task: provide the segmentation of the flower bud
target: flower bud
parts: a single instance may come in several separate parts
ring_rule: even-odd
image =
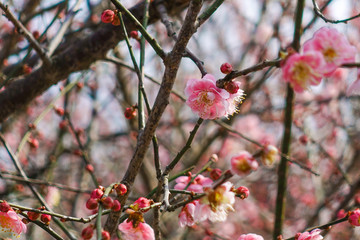
[[[241,186],[235,190],[236,192],[236,194],[240,195],[240,198],[243,199],[247,198],[249,196],[249,192],[250,193],[248,188],[244,186]]]
[[[109,209],[113,207],[114,203],[113,204],[113,199],[110,197],[106,197],[101,199],[102,204],[105,209]]]
[[[101,234],[102,236],[102,240],[110,240],[111,236],[110,238],[110,233],[104,230],[104,232],[103,230]]]
[[[219,179],[222,173],[222,170],[218,168],[213,169],[210,173],[210,178],[215,181],[215,180]]]
[[[114,200],[113,203],[113,205],[111,209],[113,210],[111,211],[117,212],[121,210],[121,205],[119,201],[118,200]]]
[[[90,198],[86,203],[86,208],[90,210],[92,210],[97,209],[98,205],[98,200],[94,198]]]
[[[220,68],[221,72],[225,74],[228,74],[232,72],[233,70],[233,68],[231,64],[227,63],[223,63]]]
[[[41,214],[40,220],[44,223],[48,225],[49,225],[50,222],[52,217],[50,216],[52,215],[45,214]]]
[[[89,172],[94,172],[94,168],[93,165],[89,164],[88,163],[85,167],[85,169]]]
[[[124,195],[127,191],[127,189],[126,185],[122,184],[118,184],[120,185],[117,185],[115,189],[118,195],[120,196]]]
[[[7,203],[9,202],[4,201],[0,203],[0,210],[1,212],[5,212],[5,213],[9,211],[11,208],[11,206]]]
[[[33,138],[29,138],[28,141],[29,144],[32,149],[37,149],[39,146],[39,141],[37,139]]]
[[[240,88],[239,85],[232,81],[228,81],[230,82],[226,82],[224,86],[224,89],[231,94],[236,94]]]
[[[130,108],[126,108],[124,112],[124,115],[126,119],[132,119],[136,116],[136,112],[135,108],[131,107]]]
[[[101,21],[104,23],[112,23],[114,19],[115,15],[114,11],[108,9],[104,11],[103,12],[101,16]]]
[[[62,116],[63,116],[65,112],[63,108],[59,107],[54,107],[54,111],[55,111],[57,115]]]
[[[84,240],[88,240],[92,238],[94,231],[93,226],[91,225],[83,229],[81,235]]]
[[[131,31],[130,33],[130,37],[138,40],[139,38],[139,36],[138,31]]]
[[[103,194],[103,191],[97,188],[98,189],[94,189],[91,194],[90,198],[99,199],[103,196],[104,192]]]
[[[38,219],[40,215],[40,213],[36,212],[29,211],[28,213],[27,211],[27,214],[28,218],[32,221],[34,221]]]
[[[356,210],[350,212],[349,215],[348,219],[349,223],[353,226],[360,226],[360,209],[356,209]]]

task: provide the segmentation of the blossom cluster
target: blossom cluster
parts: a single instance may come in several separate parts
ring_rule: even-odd
[[[345,63],[354,62],[356,52],[356,48],[349,43],[345,36],[340,33],[335,29],[326,27],[323,27],[317,31],[311,39],[304,43],[303,49],[301,53],[293,53],[286,59],[282,67],[283,76],[285,81],[290,83],[295,92],[302,92],[310,87],[310,85],[319,85],[323,77],[328,77],[332,75],[338,67]]]
[[[26,225],[23,223],[21,219],[17,214],[10,206],[6,201],[3,201],[0,205],[0,238],[11,238],[15,237],[17,238],[19,237],[21,233],[25,233],[27,229]]]
[[[229,86],[224,89],[219,88],[216,84],[216,80],[213,75],[207,74],[201,79],[190,79],[187,83],[185,89],[185,94],[187,98],[186,104],[192,109],[192,111],[204,119],[214,119],[219,118],[225,116],[231,115],[238,111],[238,104],[240,104],[244,96],[244,92],[239,88],[241,83],[237,82],[231,82],[227,84]]]

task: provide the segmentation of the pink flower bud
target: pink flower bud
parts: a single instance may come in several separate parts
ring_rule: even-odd
[[[63,116],[65,112],[63,108],[59,107],[54,107],[54,109],[57,115],[62,116]]]
[[[103,191],[97,188],[98,189],[94,189],[92,192],[90,197],[96,199],[100,199],[103,195],[104,194]]]
[[[126,185],[122,184],[120,184],[115,188],[117,189],[115,189],[118,195],[120,196],[124,195],[127,191],[127,189]]]
[[[348,220],[351,225],[356,226],[360,226],[360,209],[356,209],[356,210],[350,212],[349,215],[349,216]]]
[[[241,199],[244,199],[248,197],[250,193],[248,188],[244,186],[240,186],[240,187],[236,189],[236,194],[239,194]]]
[[[94,172],[94,168],[93,165],[89,164],[88,163],[85,167],[85,169],[89,172]]]
[[[136,115],[136,110],[132,107],[128,108],[126,108],[124,112],[124,115],[126,119],[133,119]]]
[[[115,15],[114,11],[108,9],[104,11],[103,12],[101,16],[101,21],[104,23],[109,23],[113,22]]]
[[[29,138],[28,142],[31,148],[33,149],[37,149],[39,146],[39,141],[37,139],[33,138]]]
[[[97,209],[98,205],[98,200],[94,198],[90,198],[86,203],[86,208],[90,210],[92,210]]]
[[[134,203],[134,204],[131,205],[133,210],[137,211],[141,209],[149,207],[151,205],[151,201],[148,199],[144,197],[142,197],[138,198]]]
[[[11,208],[11,206],[7,203],[9,202],[4,201],[0,203],[0,210],[1,212],[5,212],[5,213],[9,211]]]
[[[131,31],[130,33],[130,37],[136,39],[140,38],[139,37],[138,31]]]
[[[227,63],[223,63],[220,68],[221,72],[225,74],[228,74],[232,72],[233,68],[231,64]]]

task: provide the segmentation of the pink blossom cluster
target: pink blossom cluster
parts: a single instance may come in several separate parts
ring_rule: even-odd
[[[309,232],[298,233],[295,238],[297,240],[319,240],[323,239],[323,236],[320,235],[321,230],[319,229],[315,229]]]
[[[232,91],[230,92],[224,89],[218,88],[216,85],[216,80],[213,75],[207,74],[201,79],[190,79],[187,83],[185,89],[185,94],[187,98],[186,104],[192,109],[192,111],[204,119],[214,119],[233,114],[237,112],[237,108],[238,104],[242,101],[244,95],[243,90],[239,89],[240,83],[238,82],[232,82],[235,87],[232,87]]]
[[[178,190],[182,190],[186,189],[197,193],[205,193],[205,196],[188,204],[183,207],[179,215],[179,225],[182,227],[188,226],[192,226],[197,223],[203,221],[208,220],[212,222],[222,222],[226,220],[229,211],[234,211],[233,206],[235,202],[235,194],[232,190],[233,186],[231,182],[226,182],[215,188],[211,186],[213,182],[210,178],[205,177],[202,175],[198,175],[190,185],[191,176],[183,176],[176,179],[177,183],[174,188]]]
[[[323,77],[328,77],[332,75],[338,67],[345,63],[354,62],[356,52],[356,48],[349,43],[345,36],[340,33],[335,29],[326,27],[324,27],[315,32],[313,38],[304,43],[302,53],[296,53],[292,54],[287,58],[285,63],[282,67],[283,76],[285,81],[290,83],[296,92],[302,92],[307,89],[311,85],[319,85]]]

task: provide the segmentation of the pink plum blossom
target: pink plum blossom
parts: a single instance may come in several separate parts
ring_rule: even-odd
[[[241,236],[237,239],[240,240],[263,240],[265,239],[261,236],[256,234],[249,233],[251,234],[245,234],[239,235]]]
[[[323,70],[325,63],[324,56],[319,52],[313,51],[309,51],[303,54],[295,53],[290,56],[286,61],[286,62],[282,68],[283,76],[285,81],[290,83],[296,92],[302,92],[306,89],[311,85],[319,85],[323,76]]]
[[[196,193],[202,193],[204,187],[210,187],[213,182],[210,178],[204,177],[204,176],[200,174],[194,180],[189,186],[187,189],[188,191],[192,191]],[[175,184],[174,189],[179,190],[184,190],[185,188],[191,180],[193,178],[190,176],[180,176],[175,180],[176,182],[176,186]]]
[[[350,212],[348,220],[351,225],[356,226],[360,226],[360,209],[356,209],[356,210]]]
[[[136,228],[134,228],[132,222],[129,222],[125,221],[120,224],[119,223],[118,229],[123,233],[124,239],[131,240],[154,240],[155,238],[153,229],[148,224],[140,222]]]
[[[205,196],[195,203],[195,221],[201,222],[207,219],[213,222],[222,222],[226,220],[229,211],[234,211],[233,205],[235,202],[235,193],[231,190],[233,185],[229,182],[225,182],[220,186],[214,189],[209,187],[205,189],[206,196]]]
[[[238,175],[242,176],[250,174],[250,172],[257,169],[258,168],[258,164],[257,162],[249,152],[245,151],[241,151],[236,155],[231,158],[231,168],[232,172]]]
[[[320,235],[321,230],[319,229],[315,229],[310,232],[307,232],[299,233],[296,235],[296,239],[299,240],[319,240],[323,239],[323,236]]]
[[[303,49],[304,49],[304,53],[309,52],[317,51],[321,53],[324,57],[326,63],[323,67],[323,71],[326,76],[330,76],[341,64],[345,63],[354,62],[355,60],[356,48],[350,44],[346,37],[335,29],[333,28],[323,27],[314,33],[313,38],[305,42]]]
[[[266,146],[265,144],[261,157],[262,163],[267,166],[271,166],[276,159],[277,155],[278,157],[278,150],[275,146],[268,144]]]
[[[191,108],[194,113],[198,114],[201,118],[206,119],[215,119],[226,115],[229,104],[227,100],[231,95],[225,90],[217,87],[215,78],[211,74],[207,74],[201,79],[190,79],[187,83],[185,89],[185,94],[187,98],[186,104]]]
[[[179,215],[179,223],[180,227],[191,226],[193,226],[195,223],[194,218],[195,220],[195,202],[191,202],[191,203],[186,204],[182,209]]]
[[[0,210],[0,238],[8,238],[19,237],[21,233],[25,233],[27,228],[25,224],[23,223],[21,219],[16,213],[14,210],[10,209],[10,210],[6,212],[1,212]]]

